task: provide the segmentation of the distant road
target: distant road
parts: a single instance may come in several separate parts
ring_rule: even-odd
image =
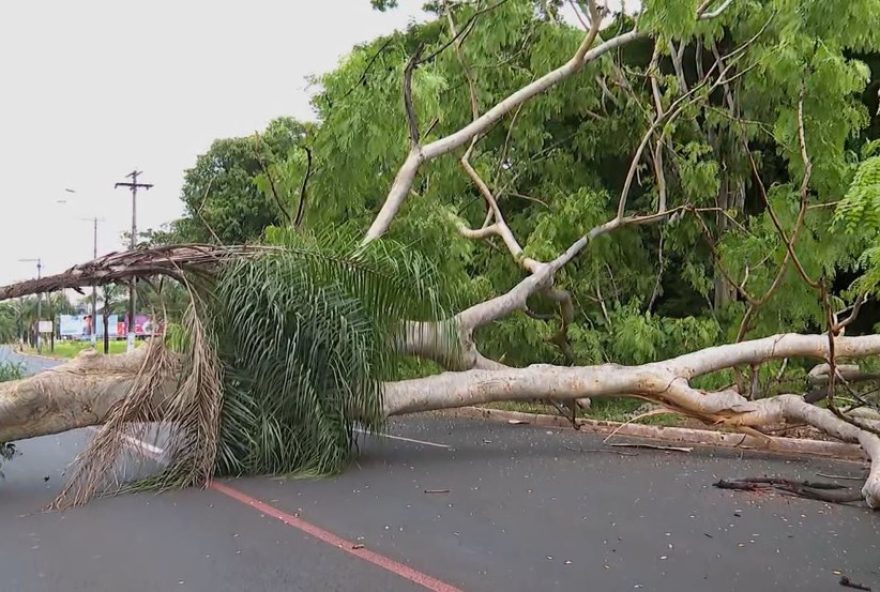
[[[23,364],[26,374],[33,374],[60,364],[60,361],[35,356],[23,355],[16,352],[12,346],[2,345],[0,348],[0,362],[11,362]]]

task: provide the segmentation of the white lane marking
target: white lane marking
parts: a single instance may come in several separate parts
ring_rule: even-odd
[[[438,443],[414,439],[382,433],[370,432],[354,427],[354,431],[364,435],[374,435],[380,437],[413,443],[446,449],[452,448],[449,445]]]
[[[131,447],[140,452],[145,456],[152,458],[153,460],[160,461],[165,452],[163,448],[158,447],[123,433],[122,437]],[[98,431],[98,427],[90,426],[89,429],[96,432]]]
[[[135,438],[124,433],[121,437],[132,446],[145,452],[156,460],[160,460],[166,450]],[[401,441],[423,445],[446,449],[452,448],[445,444],[409,438],[383,433],[368,432],[358,428],[354,428],[354,431],[363,435],[374,435],[380,437]],[[91,430],[97,431],[99,428],[90,427]]]
[[[165,454],[165,450],[156,446],[135,438],[123,433],[122,437],[133,446],[139,448],[156,457],[154,460],[159,460]]]

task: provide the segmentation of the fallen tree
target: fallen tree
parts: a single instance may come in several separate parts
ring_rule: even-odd
[[[659,363],[636,367],[609,365],[576,368],[545,365],[517,369],[450,372],[428,377],[382,384],[382,412],[383,417],[496,402],[548,398],[566,400],[603,395],[639,396],[714,425],[744,429],[788,423],[806,423],[843,441],[860,444],[872,460],[872,467],[862,491],[870,507],[880,508],[880,420],[862,419],[861,427],[805,402],[801,396],[787,394],[751,402],[735,391],[705,392],[690,387],[688,381],[704,374],[748,362],[753,363],[798,356],[825,359],[829,345],[827,337],[790,334],[715,348]],[[75,360],[29,378],[0,384],[0,441],[20,440],[104,423],[113,409],[124,402],[141,376],[151,348],[163,346],[155,344],[125,355],[106,357],[88,350]],[[838,337],[833,344],[841,356],[850,359],[880,354],[880,336]],[[178,390],[174,371],[153,393],[149,404],[156,418],[162,417],[162,409]],[[772,436],[763,436],[772,450]]]
[[[451,8],[447,8],[449,40],[438,52],[452,48],[466,77],[472,121],[455,131],[424,145],[413,100],[413,75],[423,61],[418,50],[404,69],[404,104],[411,149],[375,219],[360,242],[328,250],[293,229],[270,247],[175,246],[112,255],[41,280],[0,289],[0,298],[163,275],[185,285],[191,305],[175,339],[157,340],[133,354],[105,359],[90,352],[67,364],[23,380],[0,384],[0,443],[94,425],[105,426],[81,457],[59,504],[80,503],[103,489],[127,437],[158,421],[170,426],[169,464],[157,485],[204,485],[214,474],[340,470],[350,457],[355,424],[377,430],[389,416],[494,402],[540,399],[570,402],[596,396],[637,397],[709,424],[732,428],[773,441],[761,428],[781,424],[808,424],[842,441],[860,444],[873,463],[861,493],[870,507],[880,508],[880,424],[864,405],[840,410],[835,401],[835,388],[847,384],[853,368],[838,364],[880,355],[880,335],[842,336],[858,310],[839,320],[827,280],[804,263],[799,241],[823,221],[814,221],[825,208],[811,208],[813,169],[805,104],[811,101],[805,73],[792,106],[789,153],[800,173],[786,215],[780,214],[778,196],[765,188],[759,167],[751,155],[747,129],[734,104],[734,83],[758,62],[748,50],[766,34],[773,16],[723,55],[715,46],[709,65],[693,81],[677,74],[678,86],[659,75],[660,45],[655,43],[645,78],[652,96],[647,122],[626,172],[613,216],[587,230],[560,252],[541,259],[520,243],[490,186],[472,162],[476,146],[498,121],[615,50],[658,33],[656,7],[649,3],[646,30],[637,25],[603,40],[601,3],[589,0],[585,16],[586,31],[575,53],[565,63],[481,112],[476,85]],[[706,230],[703,214],[727,220],[730,202],[702,208],[681,195],[676,206],[669,191],[670,161],[681,156],[670,142],[677,127],[684,127],[697,106],[712,107],[719,94],[735,123],[730,138],[746,154],[777,259],[767,256],[761,264],[772,270],[762,290],[748,288],[750,267],[737,279],[710,240],[719,271],[717,295],[729,291],[747,304],[736,342],[640,365],[532,365],[515,369],[480,353],[477,331],[518,313],[538,315],[530,306],[537,297],[553,303],[556,330],[549,340],[572,362],[569,330],[575,322],[575,298],[560,280],[579,256],[607,235],[646,226],[672,226],[687,218]],[[458,163],[486,206],[483,226],[472,227],[458,216],[449,216],[461,237],[476,241],[499,240],[524,277],[509,291],[459,309],[437,297],[439,283],[425,263],[383,237],[406,204],[423,164],[464,147]],[[814,293],[828,319],[825,335],[784,334],[746,341],[752,319],[786,280],[794,276]],[[793,394],[766,396],[757,389],[758,368],[773,361],[806,358],[822,362],[827,408],[820,408]],[[695,24],[721,18],[733,2],[697,2],[673,29],[692,31]],[[405,378],[395,376],[399,355],[433,361],[446,371]],[[725,389],[699,389],[696,381],[725,370],[753,372],[747,389],[741,376]],[[646,167],[657,193],[637,203],[654,207],[635,212],[630,197]],[[682,50],[672,42],[668,55],[678,71]],[[610,68],[625,86],[626,74],[611,60]]]

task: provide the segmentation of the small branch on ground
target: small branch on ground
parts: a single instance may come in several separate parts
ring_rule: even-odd
[[[771,489],[799,497],[831,503],[850,503],[864,500],[862,493],[855,489],[833,483],[801,481],[779,478],[762,477],[764,478],[749,478],[730,480],[720,480],[712,484],[717,488],[744,491],[759,491]]]
[[[664,451],[671,451],[688,453],[693,451],[693,447],[682,447],[666,445],[659,445],[639,443],[611,443],[610,446],[615,447],[625,447],[649,449]]]

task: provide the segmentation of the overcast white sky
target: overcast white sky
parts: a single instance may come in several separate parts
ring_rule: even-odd
[[[332,69],[353,45],[404,26],[419,15],[423,0],[400,0],[401,8],[384,14],[371,10],[369,0],[154,0],[145,3],[126,0],[0,0],[0,261],[0,285],[34,276],[35,266],[18,259],[42,257],[45,273],[57,273],[92,256],[91,224],[79,218],[100,216],[98,254],[121,248],[120,234],[130,227],[130,193],[112,186],[135,167],[144,171],[142,180],[156,186],[138,196],[138,228],[156,227],[181,215],[179,196],[183,173],[215,138],[249,134],[264,127],[274,116],[289,115],[303,119],[312,117],[305,77]]]
[[[179,216],[182,175],[215,138],[250,134],[278,115],[311,118],[305,76],[328,71],[356,44],[406,25],[422,4],[421,0],[402,0],[400,9],[383,14],[371,10],[369,0],[248,0],[153,0],[147,3],[124,0],[12,0],[0,2],[0,261],[0,285],[34,276],[35,264],[17,262],[21,258],[43,257],[45,273],[54,273],[92,257],[91,225],[79,218],[97,215],[107,219],[99,225],[99,253],[119,249],[121,232],[130,227],[130,194],[112,187],[136,166],[144,172],[143,181],[156,184],[152,190],[138,195],[138,228],[155,227]],[[65,187],[76,189],[76,195],[65,194]]]

